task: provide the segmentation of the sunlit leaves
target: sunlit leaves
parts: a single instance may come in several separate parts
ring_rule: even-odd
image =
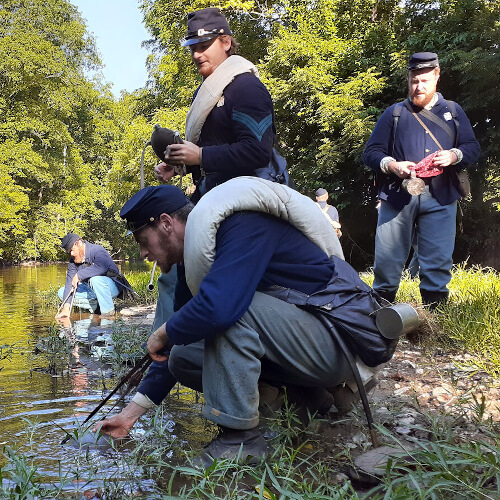
[[[57,221],[80,221],[76,226],[85,227],[90,219],[99,215],[96,199],[107,197],[100,189],[111,151],[104,146],[117,131],[112,126],[114,109],[103,104],[105,99],[94,85],[85,78],[84,69],[99,64],[92,38],[87,35],[85,26],[75,7],[65,0],[29,1],[11,0],[0,3],[0,153],[2,172],[0,183],[3,192],[9,193],[2,202],[10,207],[10,219],[1,214],[2,259],[15,260],[34,257],[53,258],[57,255],[57,241],[66,228]]]

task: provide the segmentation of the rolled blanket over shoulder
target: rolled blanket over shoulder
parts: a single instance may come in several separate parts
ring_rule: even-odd
[[[196,144],[200,136],[202,128],[208,115],[217,103],[221,97],[225,88],[233,81],[236,76],[245,73],[252,73],[258,77],[258,71],[255,65],[241,56],[233,55],[224,60],[215,70],[210,76],[205,79],[200,87],[194,100],[191,105],[186,118],[186,140]]]
[[[202,280],[208,273],[214,261],[215,253],[216,233],[223,220],[238,211],[258,211],[278,217],[290,223],[324,251],[328,257],[333,255],[343,259],[343,252],[338,238],[329,222],[319,213],[316,205],[311,199],[286,186],[256,177],[245,176],[232,179],[216,187],[204,195],[190,214],[187,220],[184,243],[184,259],[187,283],[193,295],[197,293]]]

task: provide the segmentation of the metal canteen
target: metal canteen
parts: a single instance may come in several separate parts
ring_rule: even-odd
[[[376,319],[376,325],[380,332],[385,338],[392,339],[398,338],[403,335],[408,333],[418,326],[420,321],[417,311],[409,304],[405,303],[401,303],[382,308],[377,312]]]
[[[157,156],[161,161],[165,161],[165,152],[168,146],[172,144],[182,144],[183,142],[180,136],[178,131],[174,131],[170,129],[162,127],[157,123],[154,127],[151,137],[150,142],[153,149]]]
[[[415,196],[419,195],[423,193],[425,189],[425,183],[422,178],[417,178],[415,171],[411,171],[411,177],[402,181],[402,186],[410,195]]]

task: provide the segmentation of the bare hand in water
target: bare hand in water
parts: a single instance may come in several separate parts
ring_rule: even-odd
[[[116,439],[126,437],[136,422],[147,410],[134,402],[130,402],[120,413],[116,415],[98,422],[93,426],[92,431],[95,432],[100,432],[108,435]]]

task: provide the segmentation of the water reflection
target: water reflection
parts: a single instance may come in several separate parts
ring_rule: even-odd
[[[84,476],[93,458],[78,450],[60,444],[66,432],[72,433],[117,382],[115,373],[106,361],[106,355],[113,351],[113,333],[117,323],[112,320],[77,312],[65,321],[57,323],[53,320],[58,304],[44,305],[38,295],[38,290],[57,289],[65,278],[66,264],[31,267],[0,268],[0,344],[16,344],[11,358],[0,361],[0,444],[15,447],[21,455],[35,458],[38,473],[48,481],[57,481],[61,469],[71,480],[66,488],[73,489],[80,483],[72,483],[72,473]],[[164,433],[162,439],[176,447],[185,447],[189,435],[189,445],[196,447],[205,439],[205,423],[200,414],[200,406],[195,393],[180,389],[168,399],[163,417]],[[101,454],[95,459],[101,474],[108,478],[120,473],[116,451],[105,459]],[[142,329],[147,333],[153,320],[142,318],[118,322],[118,327],[124,329]],[[151,418],[144,417],[134,430],[134,436],[150,436]],[[101,416],[118,402],[118,409],[123,404],[116,395],[108,402]],[[111,470],[102,465],[109,462]],[[0,457],[0,466],[6,462]],[[119,468],[114,471],[111,464]]]

